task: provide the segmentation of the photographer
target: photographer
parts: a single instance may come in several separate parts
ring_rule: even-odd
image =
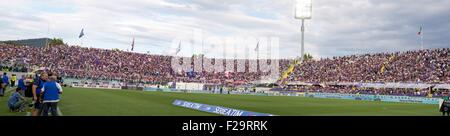
[[[443,103],[441,110],[442,108],[442,113],[444,117],[446,113],[448,117],[449,116],[450,116],[449,102],[444,102],[444,105]]]
[[[65,84],[64,83],[64,78],[63,80],[62,76],[57,76],[57,84],[58,82],[61,86],[66,87],[68,86]]]
[[[442,113],[444,117],[446,113],[448,117],[449,115],[450,117],[450,103],[449,96],[445,96],[447,97],[444,97],[444,100],[441,107],[440,108],[441,113],[442,111]]]

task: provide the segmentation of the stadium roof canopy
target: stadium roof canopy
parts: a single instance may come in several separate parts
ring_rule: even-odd
[[[52,40],[53,39],[47,38],[37,38],[35,39],[31,39],[17,40],[1,41],[0,42],[1,43],[16,45],[20,45],[36,47],[42,47],[46,46],[48,42]]]

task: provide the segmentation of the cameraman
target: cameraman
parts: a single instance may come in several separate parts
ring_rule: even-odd
[[[446,113],[448,117],[449,115],[450,117],[450,101],[448,100],[444,100],[443,105],[442,103],[441,111],[443,115],[444,117]]]
[[[56,82],[62,86],[64,86],[65,87],[63,78],[61,76],[57,76]]]
[[[444,98],[441,99],[444,99],[444,102],[442,102],[442,106],[440,108],[442,109],[440,109],[442,113],[442,117],[443,115],[444,117],[446,112],[448,117],[449,115],[450,117],[450,102],[449,97],[448,95],[450,94],[444,94]]]

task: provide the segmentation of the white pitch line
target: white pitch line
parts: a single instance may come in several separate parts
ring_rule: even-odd
[[[59,116],[63,116],[62,112],[60,110],[58,106],[57,111]]]

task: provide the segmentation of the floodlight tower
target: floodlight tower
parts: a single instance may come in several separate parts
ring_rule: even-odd
[[[295,0],[295,19],[300,19],[302,20],[301,33],[301,55],[302,61],[304,58],[304,30],[305,32],[304,21],[307,19],[311,19],[312,15],[312,0]]]

